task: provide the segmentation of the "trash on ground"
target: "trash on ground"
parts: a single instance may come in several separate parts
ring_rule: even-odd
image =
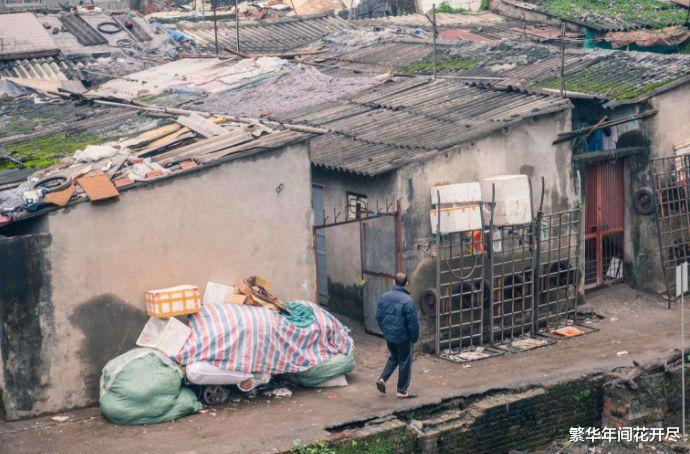
[[[291,397],[292,395],[292,391],[286,388],[277,388],[279,389],[275,389],[265,392],[266,395],[278,398],[287,397]]]
[[[628,351],[619,351],[615,354],[619,357],[620,357],[628,355]]]
[[[553,333],[561,336],[568,337],[573,337],[578,336],[584,333],[582,330],[576,327],[572,326],[566,326],[568,327],[564,327],[554,330]]]
[[[182,386],[183,373],[177,364],[157,350],[146,348],[136,348],[109,361],[103,369],[100,384],[100,408],[105,417],[118,424],[148,424],[176,420],[183,416],[197,412],[204,407],[191,389]]]
[[[54,416],[50,418],[50,419],[57,422],[64,422],[69,420],[70,419],[69,416]]]
[[[145,424],[170,420],[199,411],[205,406],[222,404],[238,393],[249,399],[255,398],[259,392],[278,398],[289,397],[293,394],[285,385],[290,383],[305,386],[334,387],[349,386],[345,374],[354,369],[353,341],[349,334],[350,330],[324,309],[308,301],[289,301],[284,303],[270,291],[271,283],[257,276],[251,276],[234,287],[209,281],[204,291],[203,306],[196,285],[183,285],[144,292],[146,307],[150,317],[136,342],[139,347],[112,360],[104,367],[101,382],[101,410],[108,419],[118,424]],[[278,374],[286,377],[275,383],[272,378]],[[186,320],[180,321],[174,316],[185,315]],[[263,345],[271,348],[256,348]]]

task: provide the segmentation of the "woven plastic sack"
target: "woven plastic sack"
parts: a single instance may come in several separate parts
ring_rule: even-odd
[[[100,404],[103,415],[114,423],[130,425],[155,423],[174,420],[189,414],[195,413],[204,407],[190,389],[182,387],[182,372],[175,363],[156,350],[148,348],[136,348],[112,360],[104,367],[100,383]]]
[[[296,383],[302,386],[309,387],[314,387],[330,379],[350,372],[355,367],[354,352],[347,354],[337,354],[324,362],[305,371],[300,373],[294,374],[293,378]]]

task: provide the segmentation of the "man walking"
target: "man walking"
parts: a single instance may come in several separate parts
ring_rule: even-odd
[[[395,287],[391,290],[382,295],[377,305],[376,316],[377,322],[384,336],[390,354],[382,373],[376,384],[378,390],[385,395],[386,389],[385,384],[396,368],[398,369],[397,397],[402,399],[418,397],[407,390],[410,383],[413,357],[413,344],[417,342],[419,337],[419,326],[416,308],[406,288],[408,281],[406,273],[398,273],[395,277]]]

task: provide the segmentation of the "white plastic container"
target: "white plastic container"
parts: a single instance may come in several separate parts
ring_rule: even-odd
[[[159,350],[167,356],[176,356],[182,348],[191,333],[191,329],[183,323],[175,318],[152,318],[148,320],[136,342],[137,346],[153,348]]]
[[[480,205],[481,199],[481,188],[479,183],[473,182],[438,186],[431,188],[431,201],[430,220],[432,233],[436,233],[437,227],[439,227],[439,216],[438,203],[440,197],[440,232],[447,233],[478,230],[482,228]]]
[[[504,226],[522,224],[532,222],[531,195],[529,181],[527,175],[502,175],[484,179],[481,183],[481,190],[482,200],[487,208],[492,200],[492,184],[495,189],[495,193],[494,198],[495,204],[493,221],[495,226]],[[488,224],[490,214],[486,213]]]
[[[202,304],[217,304],[224,303],[229,295],[232,295],[236,293],[235,287],[216,283],[212,282],[207,282],[204,292],[202,300]]]

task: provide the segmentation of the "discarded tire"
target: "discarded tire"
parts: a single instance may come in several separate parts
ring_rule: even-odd
[[[121,26],[118,23],[114,22],[104,22],[99,24],[96,28],[99,32],[107,34],[115,34],[123,30]]]
[[[652,189],[648,187],[644,187],[639,189],[634,193],[633,200],[634,207],[636,211],[640,214],[645,215],[649,215],[655,212],[654,194]]]
[[[31,189],[43,189],[46,193],[55,192],[63,190],[67,188],[71,185],[73,181],[71,177],[66,175],[55,175],[48,177],[44,178],[32,184]]]

